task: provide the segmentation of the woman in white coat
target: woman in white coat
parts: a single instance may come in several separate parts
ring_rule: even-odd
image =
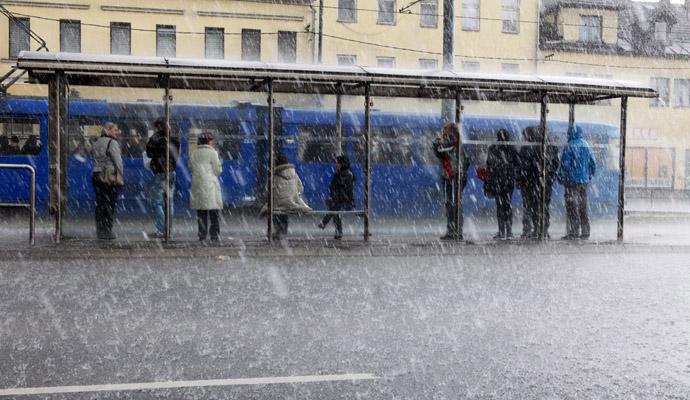
[[[198,228],[198,236],[200,241],[205,241],[208,233],[212,241],[218,241],[220,232],[219,223],[219,215],[223,205],[220,184],[218,180],[222,168],[217,151],[213,147],[213,136],[209,133],[202,133],[198,139],[198,146],[192,153],[189,163],[189,168],[192,175],[192,182],[190,198],[190,208],[197,210]],[[208,224],[210,218],[210,233]]]

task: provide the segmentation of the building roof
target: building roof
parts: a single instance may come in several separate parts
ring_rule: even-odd
[[[656,92],[645,84],[621,80],[530,75],[491,74],[438,70],[410,70],[347,66],[280,64],[219,60],[103,55],[91,55],[72,53],[21,52],[17,61],[17,67],[28,71],[31,81],[46,84],[58,72],[62,72],[69,84],[89,86],[157,88],[163,87],[165,78],[172,89],[243,91],[265,91],[270,81],[274,92],[293,93],[362,95],[368,86],[371,96],[429,98],[454,98],[458,95],[465,100],[539,102],[544,93],[548,93],[550,103],[588,103],[603,99],[621,97],[657,97]]]

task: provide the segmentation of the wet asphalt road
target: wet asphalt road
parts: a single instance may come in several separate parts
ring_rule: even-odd
[[[685,253],[608,254],[551,255],[533,254],[525,247],[524,252],[502,253],[494,256],[434,257],[239,259],[96,260],[37,262],[0,260],[0,389],[123,383],[341,374],[374,374],[377,380],[254,385],[21,396],[15,398],[84,399],[149,398],[440,399],[477,398],[687,398],[690,394],[690,256]]]

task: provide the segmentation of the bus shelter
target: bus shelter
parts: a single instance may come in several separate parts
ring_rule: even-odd
[[[574,123],[575,105],[611,99],[621,99],[620,122],[617,239],[623,241],[626,128],[628,98],[655,98],[658,94],[648,86],[633,82],[608,79],[472,73],[440,70],[432,71],[388,69],[350,66],[305,65],[150,57],[34,52],[21,52],[16,67],[27,71],[31,82],[48,85],[49,119],[49,174],[50,208],[55,218],[55,241],[59,243],[62,237],[62,224],[66,201],[66,142],[68,90],[70,85],[98,87],[162,89],[164,94],[165,135],[170,138],[171,90],[206,90],[266,93],[268,109],[268,138],[267,199],[268,207],[267,238],[272,239],[274,207],[273,197],[275,157],[274,95],[278,93],[336,95],[336,124],[339,128],[341,95],[364,96],[364,194],[363,209],[355,211],[363,216],[363,238],[368,241],[370,228],[371,188],[371,127],[372,97],[422,98],[455,100],[454,122],[462,124],[463,101],[476,100],[495,102],[508,101],[540,104],[541,153],[543,162],[541,166],[541,202],[540,217],[543,223],[546,198],[545,186],[547,135],[547,105],[552,104],[566,104],[570,106],[570,123]],[[462,188],[458,183],[463,173],[461,157],[462,133],[456,148],[458,162],[456,178],[456,223],[462,234]],[[170,204],[166,204],[166,219],[165,241],[170,240]],[[545,236],[543,231],[538,233],[541,240]],[[170,179],[166,169],[166,183]]]

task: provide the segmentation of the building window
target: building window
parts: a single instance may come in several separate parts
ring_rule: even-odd
[[[602,20],[600,16],[593,16],[581,15],[580,18],[579,36],[580,41],[587,42],[597,43],[601,43],[602,31]]]
[[[131,26],[129,23],[117,22],[112,22],[110,25],[110,40],[111,54],[122,55],[131,55]]]
[[[427,28],[437,28],[438,12],[438,0],[422,0],[420,6],[420,26]]]
[[[356,55],[348,55],[338,54],[337,57],[337,64],[340,65],[356,65],[357,61],[356,59]]]
[[[77,20],[60,20],[60,52],[72,52],[77,53],[81,52],[81,23]]]
[[[480,31],[480,0],[462,0],[462,29],[466,31]]]
[[[241,33],[242,37],[241,50],[241,59],[245,61],[260,61],[261,57],[261,31],[253,29],[242,29]]]
[[[465,61],[463,62],[462,63],[462,70],[466,72],[480,72],[480,63],[475,61]]]
[[[393,57],[377,57],[377,66],[383,68],[395,68],[395,58]]]
[[[296,32],[284,31],[278,31],[278,61],[286,63],[296,63],[296,49],[297,45],[296,38]]]
[[[224,59],[224,28],[206,27],[205,30],[205,57],[211,59]]]
[[[419,68],[423,70],[434,70],[438,69],[438,61],[435,59],[419,59]]]
[[[395,20],[396,4],[395,0],[378,0],[378,18],[377,23],[382,24],[395,25]]]
[[[519,0],[502,0],[502,32],[507,33],[519,33],[519,23],[520,7]]]
[[[505,63],[501,64],[501,69],[503,73],[512,74],[519,74],[520,68],[519,69],[519,64],[511,63]]]
[[[665,22],[656,22],[655,25],[655,30],[654,32],[655,40],[662,42],[666,42],[667,41],[668,31],[668,24]]]
[[[674,79],[674,107],[690,107],[690,79]]]
[[[666,78],[650,78],[650,86],[659,94],[658,98],[650,99],[650,107],[668,107],[669,105],[670,83],[670,79]]]
[[[156,25],[156,55],[160,57],[176,57],[176,27],[173,25]]]
[[[338,15],[337,20],[340,22],[356,22],[356,0],[338,0]]]
[[[9,20],[9,58],[16,58],[21,51],[25,51],[30,49],[30,38],[29,34],[30,26],[30,22],[29,18],[14,18]]]

